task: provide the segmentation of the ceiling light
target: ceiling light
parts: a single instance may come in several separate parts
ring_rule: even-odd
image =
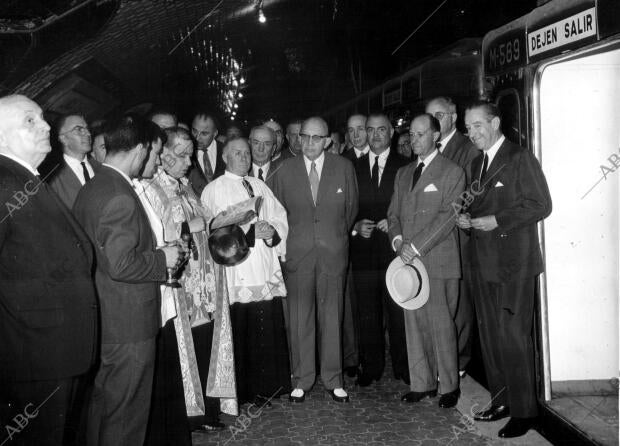
[[[258,21],[262,24],[266,23],[267,20],[262,8],[261,7],[258,11]]]

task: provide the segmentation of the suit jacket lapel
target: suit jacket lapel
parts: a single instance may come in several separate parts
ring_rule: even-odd
[[[496,184],[498,175],[507,163],[508,151],[506,145],[506,141],[503,142],[489,166],[487,166],[487,172],[483,181],[478,185],[478,189],[484,189],[480,195],[478,199],[482,200],[494,186]],[[472,171],[472,175],[477,175],[472,179],[476,181],[479,177],[483,156],[478,156],[476,164],[476,170]]]
[[[432,183],[437,175],[438,163],[437,158],[442,155],[438,153],[428,166],[424,169],[421,175],[412,192],[417,192],[420,188],[424,189],[428,185]]]
[[[309,182],[308,173],[305,166],[305,159],[302,155],[295,157],[295,163],[291,163],[295,166],[296,173],[294,174],[296,178],[301,178],[302,186],[298,189],[304,196],[308,201],[310,205],[314,207],[314,203],[312,197],[311,187]],[[325,165],[324,163],[323,169],[325,169]],[[322,180],[322,174],[321,177]]]

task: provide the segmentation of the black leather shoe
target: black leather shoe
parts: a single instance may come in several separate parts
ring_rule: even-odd
[[[204,424],[200,427],[194,430],[193,432],[200,433],[209,433],[221,431],[225,429],[226,425],[222,422],[216,421],[217,422],[212,422]]]
[[[351,366],[345,368],[345,372],[348,377],[354,377],[358,376],[359,372],[359,370],[357,366]]]
[[[289,401],[295,403],[303,403],[305,400],[305,391],[301,391],[303,392],[301,396],[293,396],[292,393],[289,395]]]
[[[336,402],[341,403],[349,402],[349,396],[347,395],[343,397],[339,396],[338,396],[335,394],[333,389],[329,390],[328,391],[328,392],[333,400]]]
[[[523,436],[525,434],[532,428],[535,426],[536,418],[525,418],[511,417],[508,422],[503,428],[498,431],[498,436],[502,438],[511,438]]]
[[[418,392],[412,391],[405,394],[401,397],[401,401],[412,403],[418,402],[423,399],[427,397],[435,397],[437,394],[437,389],[429,391],[422,392]]]
[[[461,390],[457,389],[453,391],[442,395],[441,396],[438,405],[442,408],[451,408],[457,405],[458,399],[460,395],[460,391]]]
[[[478,412],[474,414],[474,421],[495,421],[509,416],[509,407],[502,405],[492,405],[489,409]]]
[[[363,373],[360,373],[356,381],[356,385],[358,385],[361,387],[366,387],[370,385],[374,381],[379,379],[373,378]]]

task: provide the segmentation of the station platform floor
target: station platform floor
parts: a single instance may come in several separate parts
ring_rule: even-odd
[[[354,378],[345,377],[345,387],[350,397],[350,403],[335,403],[318,380],[311,392],[307,393],[305,403],[290,403],[286,395],[272,401],[272,408],[258,408],[245,405],[240,408],[241,417],[223,415],[222,420],[227,426],[226,430],[217,433],[203,434],[193,434],[193,446],[254,445],[258,446],[315,445],[387,446],[414,445],[424,446],[515,445],[550,445],[538,432],[532,430],[522,437],[508,441],[497,438],[497,431],[506,423],[507,419],[491,423],[475,423],[470,412],[484,407],[489,400],[489,393],[472,378],[467,375],[461,382],[461,397],[456,408],[443,409],[438,406],[439,396],[412,404],[399,401],[401,396],[408,391],[408,386],[394,379],[389,362],[382,379],[365,388],[356,387]]]

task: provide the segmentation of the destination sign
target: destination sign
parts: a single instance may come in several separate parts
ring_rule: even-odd
[[[595,8],[591,8],[534,31],[528,33],[527,38],[528,56],[535,56],[546,52],[592,36],[596,36],[597,32],[597,25]]]
[[[524,65],[526,62],[525,33],[522,27],[509,33],[503,35],[490,42],[485,49],[484,63],[486,72],[492,74],[501,72],[508,69]]]

